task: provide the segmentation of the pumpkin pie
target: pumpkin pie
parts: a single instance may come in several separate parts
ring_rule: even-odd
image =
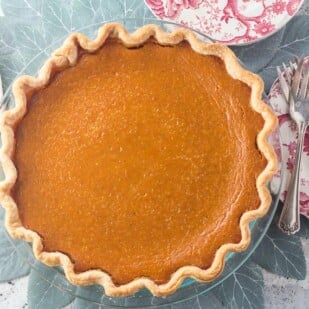
[[[33,243],[33,251],[37,259],[50,266],[61,265],[70,283],[79,285],[98,284],[103,286],[107,295],[122,296],[131,294],[142,288],[148,288],[154,295],[161,296],[173,293],[187,276],[206,282],[215,279],[222,271],[227,253],[245,250],[250,241],[249,222],[265,214],[271,202],[271,196],[266,185],[276,170],[276,157],[266,139],[276,124],[276,118],[270,109],[261,99],[263,84],[259,77],[241,67],[232,51],[224,45],[202,43],[186,28],[168,34],[155,25],[147,25],[130,34],[121,25],[112,23],[102,27],[93,41],[78,33],[72,34],[44,65],[37,76],[20,76],[12,86],[17,106],[2,114],[1,123],[2,148],[1,158],[6,180],[1,184],[0,197],[6,212],[6,227],[11,235]]]

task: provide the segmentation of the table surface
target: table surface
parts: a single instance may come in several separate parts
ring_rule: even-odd
[[[265,288],[264,292],[265,296],[265,308],[306,308],[305,304],[309,304],[309,284],[308,275],[306,280],[300,281],[279,276],[263,270]],[[4,283],[0,283],[0,308],[16,309],[27,308],[27,289],[28,277],[23,278]],[[31,8],[35,0],[22,0],[18,1],[14,0],[15,5],[8,5],[8,1],[0,1],[0,23],[1,17],[5,15],[5,11],[9,9],[14,19],[17,19],[21,13],[19,3],[26,4]],[[15,71],[10,68],[5,66],[0,59],[0,73],[3,78],[4,88],[7,87],[16,74],[18,67]],[[271,84],[271,80],[275,77],[273,64],[267,67],[260,72],[265,82],[266,90],[268,90]],[[4,47],[9,43],[10,37],[0,33],[0,57],[4,55]],[[305,237],[302,242],[306,258],[307,269],[309,269],[309,241]],[[243,57],[248,57],[248,53],[253,49],[255,45],[249,45],[251,46],[234,49]],[[304,4],[298,15],[303,16],[309,19],[309,0],[305,0]],[[281,39],[280,32],[267,40],[275,45],[280,37],[280,45],[276,47],[280,49],[286,43]],[[257,48],[269,48],[269,43],[264,46],[262,41]],[[87,1],[79,0],[82,4],[87,6],[91,1]],[[252,65],[257,67],[263,59],[262,54],[262,60],[258,60]],[[290,53],[290,57],[294,52],[291,46],[291,50],[285,49]],[[307,41],[306,50],[309,55],[309,43]],[[100,1],[103,8],[106,2]],[[309,34],[309,21],[306,25]],[[304,40],[304,38],[297,38],[296,36],[295,40]],[[74,308],[74,305],[69,305],[68,308]],[[20,48],[18,52],[22,52],[21,47]],[[201,308],[207,308],[202,305]],[[5,8],[1,7],[5,4]],[[57,22],[61,22],[60,18]],[[285,27],[289,28],[289,24]],[[306,40],[309,41],[307,36]],[[133,1],[136,3],[139,1]]]
[[[304,304],[309,304],[309,280],[300,281],[293,279],[288,279],[268,272],[263,270],[265,289],[265,308],[274,309],[305,309],[309,308]],[[28,276],[20,279],[14,280],[7,283],[0,283],[0,308],[15,309],[22,309],[27,308],[27,290]],[[304,240],[303,244],[306,257],[307,269],[309,269],[309,241]],[[68,305],[66,309],[74,309],[74,305]],[[208,307],[202,307],[203,309]]]

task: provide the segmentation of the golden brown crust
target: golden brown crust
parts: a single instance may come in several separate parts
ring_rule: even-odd
[[[130,34],[119,24],[112,23],[105,25],[99,29],[97,37],[93,42],[80,33],[73,34],[64,42],[63,46],[54,52],[51,58],[47,60],[39,72],[38,77],[26,76],[21,76],[13,83],[13,91],[16,101],[16,106],[12,109],[3,113],[0,123],[0,128],[3,144],[0,157],[6,179],[0,184],[0,201],[6,210],[5,225],[12,237],[22,239],[33,243],[33,250],[36,258],[46,264],[52,266],[59,265],[63,267],[66,276],[71,283],[79,285],[99,284],[103,286],[107,295],[112,296],[123,296],[131,294],[144,287],[148,289],[156,296],[163,296],[174,292],[187,276],[203,282],[211,281],[221,273],[224,266],[226,253],[233,251],[238,252],[244,250],[250,242],[250,236],[249,222],[266,214],[271,202],[271,196],[266,186],[268,182],[277,170],[277,162],[275,154],[271,146],[267,143],[267,138],[277,124],[277,118],[268,106],[261,99],[263,88],[263,82],[258,76],[245,70],[241,67],[232,51],[225,46],[217,44],[207,44],[200,42],[190,30],[181,29],[171,33],[164,32],[156,25],[147,25]],[[253,109],[262,115],[265,122],[263,129],[258,133],[257,144],[259,149],[267,159],[267,165],[263,172],[257,177],[256,184],[261,203],[257,209],[248,211],[240,218],[241,240],[238,244],[224,244],[217,250],[212,265],[206,270],[193,266],[183,266],[175,272],[167,283],[159,285],[149,278],[138,278],[126,284],[118,286],[113,283],[111,276],[100,270],[91,270],[80,273],[75,273],[73,264],[68,256],[59,252],[50,253],[43,251],[42,239],[38,234],[23,227],[19,217],[18,210],[10,192],[15,183],[17,176],[17,172],[12,160],[14,151],[15,142],[14,131],[15,127],[27,111],[27,94],[29,90],[41,88],[47,85],[53,73],[66,67],[75,65],[78,59],[78,50],[82,49],[90,53],[100,48],[109,37],[118,38],[126,47],[135,47],[142,44],[152,37],[161,45],[172,45],[177,44],[184,40],[188,41],[194,51],[201,54],[219,56],[225,63],[227,72],[234,78],[246,83],[251,89],[251,104]]]

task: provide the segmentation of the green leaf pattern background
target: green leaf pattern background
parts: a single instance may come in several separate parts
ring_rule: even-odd
[[[12,81],[36,54],[42,51],[48,56],[52,51],[47,48],[51,43],[63,38],[77,29],[96,23],[113,20],[122,17],[133,17],[154,18],[142,0],[87,0],[46,1],[36,0],[1,0],[0,5],[0,71],[4,90],[8,88]],[[296,280],[306,280],[298,283],[304,292],[304,297],[296,304],[298,308],[305,308],[309,301],[309,297],[305,295],[309,290],[306,274],[307,263],[304,255],[303,244],[308,251],[309,222],[307,219],[302,218],[302,229],[298,235],[288,237],[282,234],[273,223],[266,236],[249,261],[209,294],[205,294],[174,305],[170,305],[162,308],[190,308],[194,309],[209,308],[257,308],[269,307],[264,301],[265,289],[264,282],[274,279],[272,273],[284,279],[290,278],[288,282],[295,285]],[[69,305],[70,308],[109,308],[94,305],[80,298],[76,298],[52,286],[59,278],[47,266],[39,265],[41,272],[31,270],[25,260],[16,251],[19,241],[9,239],[6,235],[3,224],[4,211],[0,208],[0,282],[5,282],[28,275],[28,295],[27,304],[28,308],[61,308]],[[233,48],[241,60],[247,64],[248,68],[258,73],[264,80],[267,92],[276,76],[275,67],[293,56],[302,54],[309,55],[309,3],[305,1],[304,9],[285,27],[270,38],[250,46]],[[0,308],[3,308],[6,300],[0,284]],[[64,288],[71,291],[77,289],[68,283]],[[18,289],[18,281],[10,283],[12,289]],[[48,282],[42,278],[41,273],[48,278]],[[287,307],[289,295],[286,295],[287,299]]]

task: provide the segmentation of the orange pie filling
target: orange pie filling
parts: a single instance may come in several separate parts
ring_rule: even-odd
[[[26,227],[35,231],[42,237],[45,251],[60,251],[71,257],[77,272],[98,268],[110,274],[116,284],[123,284],[139,277],[149,277],[159,284],[168,281],[172,273],[182,266],[193,265],[206,269],[210,266],[219,247],[226,243],[237,243],[241,239],[239,221],[242,214],[248,210],[257,208],[260,202],[256,187],[256,178],[266,166],[266,161],[257,148],[256,138],[264,123],[262,117],[254,112],[250,104],[251,89],[245,84],[229,76],[221,59],[213,56],[203,56],[194,52],[186,42],[173,47],[163,47],[151,41],[139,48],[129,49],[114,40],[110,40],[94,54],[83,54],[76,65],[56,74],[48,86],[36,92],[29,101],[27,113],[17,128],[14,161],[18,171],[18,178],[13,191],[22,222]]]

